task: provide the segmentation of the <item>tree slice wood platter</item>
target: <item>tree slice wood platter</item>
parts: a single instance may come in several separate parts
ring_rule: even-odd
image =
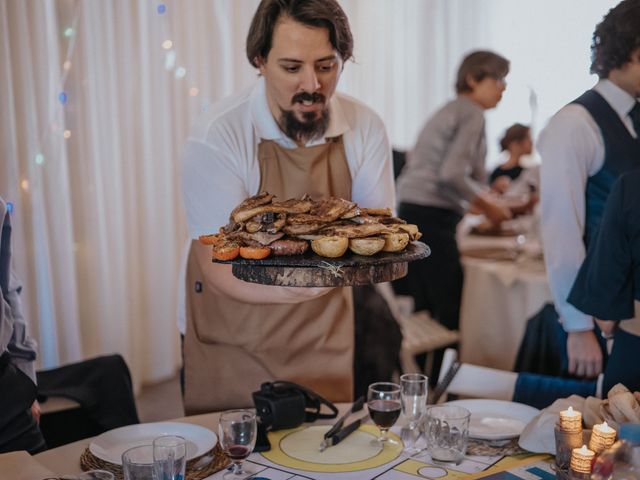
[[[303,255],[291,256],[271,256],[261,260],[244,259],[239,257],[230,261],[212,260],[217,263],[232,264],[232,272],[235,277],[248,282],[269,285],[300,287],[326,287],[360,285],[390,281],[405,276],[408,269],[408,262],[423,259],[430,255],[430,249],[425,243],[415,241],[410,243],[405,250],[399,253],[381,253],[371,256],[356,255],[349,252],[341,257],[333,259],[320,256],[310,250]]]

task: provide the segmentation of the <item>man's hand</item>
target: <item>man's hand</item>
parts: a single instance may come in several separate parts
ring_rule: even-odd
[[[578,332],[568,332],[567,348],[569,364],[568,369],[570,373],[578,377],[591,378],[597,377],[602,371],[603,358],[599,343],[593,330]]]
[[[31,408],[31,412],[33,419],[37,422],[35,423],[39,424],[41,413],[41,408],[38,401],[36,400],[32,404]]]

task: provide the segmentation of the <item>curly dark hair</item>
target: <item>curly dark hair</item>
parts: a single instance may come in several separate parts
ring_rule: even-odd
[[[601,22],[596,26],[592,40],[591,51],[592,61],[590,72],[596,74],[601,78],[607,78],[611,70],[619,68],[631,60],[631,55],[635,50],[640,48],[640,0],[624,0],[608,12]]]
[[[266,59],[268,54],[272,47],[273,32],[280,17],[287,16],[300,23],[314,27],[327,28],[331,44],[345,62],[351,58],[353,53],[353,39],[347,16],[336,0],[262,0],[255,13],[251,23],[246,42],[246,52],[248,60],[254,67],[258,67],[258,58]]]

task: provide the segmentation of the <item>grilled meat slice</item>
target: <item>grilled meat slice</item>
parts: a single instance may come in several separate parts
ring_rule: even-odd
[[[392,216],[392,212],[390,208],[361,208],[362,213],[374,216],[385,216],[389,217]]]
[[[237,207],[233,209],[230,215],[230,219],[234,219],[239,211],[248,211],[256,208],[263,205],[271,203],[271,202],[274,197],[275,196],[266,192],[261,192],[256,195],[248,198],[241,202]],[[250,215],[252,216],[247,217],[240,221],[246,221],[254,215]],[[240,220],[234,220],[236,223]]]
[[[249,243],[250,245],[250,241],[256,242],[264,246],[268,245],[284,236],[284,232],[279,232],[275,234],[271,234],[264,232],[260,232],[250,233],[242,231],[238,231],[227,236],[233,239]]]
[[[314,233],[327,225],[323,223],[302,223],[300,224],[288,224],[283,227],[282,231],[287,234],[293,236],[304,235]]]
[[[349,225],[329,225],[317,232],[319,234],[326,236],[338,236],[350,238],[359,238],[377,235],[387,233],[393,233],[385,225],[379,224],[370,224],[358,225],[351,222]]]
[[[235,208],[231,215],[231,220],[237,222],[243,222],[257,215],[263,215],[271,212],[274,213],[285,213],[289,214],[304,213],[308,212],[313,206],[312,200],[305,196],[301,199],[291,199],[281,202],[273,202],[269,204],[265,204],[254,207],[246,208]]]
[[[309,247],[309,243],[305,240],[293,239],[281,239],[275,241],[269,245],[274,255],[297,255],[304,254]]]
[[[396,217],[375,217],[379,223],[386,224],[386,225],[393,224],[405,224],[408,223],[404,220],[400,218]]]

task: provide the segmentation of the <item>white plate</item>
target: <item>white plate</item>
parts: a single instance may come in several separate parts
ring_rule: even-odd
[[[530,420],[540,413],[538,409],[524,404],[499,400],[477,399],[459,400],[446,403],[467,408],[471,413],[469,433],[470,438],[489,440],[500,440],[518,437]]]
[[[121,427],[105,432],[94,438],[89,447],[92,454],[101,459],[118,465],[122,464],[121,456],[124,451],[135,446],[152,444],[154,438],[164,435],[178,435],[184,437],[187,443],[187,460],[200,456],[213,448],[217,442],[217,435],[210,430],[201,426],[191,424],[174,422],[157,422],[153,423],[138,424]]]

